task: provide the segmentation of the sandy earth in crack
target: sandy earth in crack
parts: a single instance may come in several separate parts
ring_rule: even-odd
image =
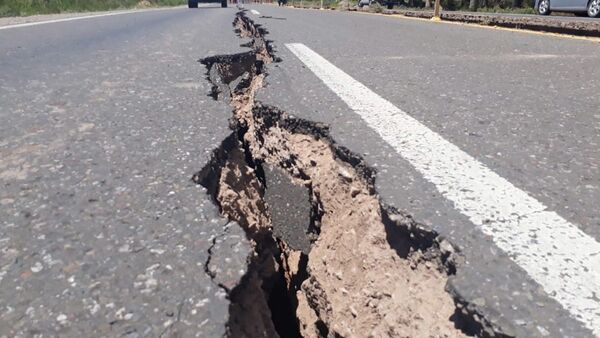
[[[261,255],[257,251],[257,247],[265,236],[269,236],[269,232],[271,223],[266,206],[262,198],[262,187],[253,169],[246,165],[244,151],[239,147],[235,147],[228,152],[226,161],[220,173],[219,182],[216,198],[221,208],[222,214],[228,218],[237,222],[245,231],[255,251],[249,259],[249,269],[240,285],[228,293],[231,301],[229,311],[230,317],[227,327],[227,337],[278,337],[277,333],[271,319],[271,312],[267,303],[268,297],[263,289],[263,281],[271,279],[275,276],[279,267],[268,247]]]
[[[270,221],[267,215],[266,205],[261,196],[261,186],[257,179],[253,169],[243,164],[245,163],[244,155],[239,148],[235,148],[230,151],[228,159],[222,171],[219,180],[219,189],[217,193],[217,199],[221,207],[222,213],[230,219],[237,221],[247,233],[256,233],[262,230],[268,230],[270,225]]]
[[[308,267],[300,267],[300,254],[286,248],[285,244],[265,246],[264,241],[273,243],[267,207],[262,200],[262,188],[253,171],[245,163],[243,150],[233,150],[221,173],[217,199],[225,215],[239,222],[254,240],[255,254],[250,260],[251,267],[244,283],[232,293],[230,336],[275,337],[274,323],[266,318],[268,296],[265,285],[276,274],[280,262],[284,269],[301,335],[305,337],[337,336],[352,337],[465,337],[450,319],[456,309],[452,297],[444,290],[447,279],[444,269],[437,260],[425,260],[419,250],[404,257],[388,241],[379,201],[373,190],[353,167],[337,158],[329,142],[311,135],[290,132],[277,123],[271,124],[264,122],[265,115],[255,114],[255,93],[262,87],[265,74],[251,67],[246,75],[250,82],[243,88],[231,90],[231,103],[238,128],[245,130],[243,141],[254,159],[285,169],[297,184],[309,186],[323,210],[319,235],[308,256]],[[267,63],[272,60],[260,31],[246,19],[238,18],[235,24],[241,37],[254,37],[252,43],[258,59]],[[308,274],[299,287],[291,281],[300,274]],[[266,236],[253,236],[266,229]]]
[[[308,270],[311,277],[302,284],[301,291],[297,291],[298,304],[297,315],[301,324],[301,332],[304,337],[320,337],[316,318],[323,321],[331,332],[347,337],[464,337],[449,319],[456,310],[452,298],[444,289],[447,278],[442,268],[434,262],[422,262],[418,253],[405,258],[400,257],[388,242],[378,199],[351,166],[336,160],[330,145],[309,135],[293,134],[279,127],[272,127],[262,134],[263,142],[250,133],[245,134],[254,157],[278,166],[292,158],[296,159],[292,167],[288,169],[291,173],[301,172],[309,177],[309,181],[303,181],[295,175],[298,183],[312,186],[314,193],[322,203],[324,214],[321,221],[321,232],[309,255]]]

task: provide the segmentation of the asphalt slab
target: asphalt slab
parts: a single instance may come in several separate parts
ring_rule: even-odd
[[[267,6],[254,6],[260,15],[250,16],[267,28],[281,62],[270,66],[266,86],[256,100],[281,108],[294,116],[328,124],[334,139],[354,152],[363,155],[369,165],[377,169],[376,189],[384,203],[406,210],[418,221],[431,227],[460,247],[467,260],[450,283],[452,291],[477,307],[487,318],[505,329],[505,333],[524,337],[539,336],[581,337],[592,335],[533,281],[462,214],[372,130],[314,75],[285,47],[286,43],[302,42],[362,83],[544,203],[581,227],[586,233],[599,239],[598,196],[598,123],[600,116],[596,114],[598,81],[590,75],[596,71],[586,67],[586,58],[597,59],[598,45],[592,42],[403,19],[332,11],[286,9]],[[544,72],[535,71],[543,61]]]
[[[210,55],[241,51],[240,42],[230,26],[237,10],[213,7],[195,11],[172,9],[3,30],[0,39],[1,162],[0,217],[0,336],[127,336],[221,336],[225,331],[229,304],[224,292],[204,269],[206,264],[217,265],[219,274],[232,274],[239,279],[246,269],[246,257],[250,249],[242,230],[222,217],[203,189],[190,180],[230,132],[227,121],[231,109],[207,96],[211,86],[204,79],[205,68],[197,60]]]

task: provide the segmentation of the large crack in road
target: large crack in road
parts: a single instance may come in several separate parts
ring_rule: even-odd
[[[240,283],[231,289],[220,284],[231,301],[227,335],[231,337],[461,337],[471,335],[487,337],[502,335],[461,300],[453,298],[445,289],[449,276],[455,273],[460,256],[452,245],[402,212],[381,204],[374,187],[375,173],[361,158],[338,144],[331,137],[326,126],[290,116],[276,107],[263,105],[255,100],[255,94],[262,87],[266,76],[265,65],[277,60],[265,35],[266,31],[239,12],[233,24],[240,37],[249,38],[251,51],[232,55],[213,56],[200,61],[207,67],[208,80],[213,84],[212,97],[229,103],[233,109],[231,127],[234,131],[213,154],[212,161],[194,176],[194,181],[204,186],[220,209],[223,215],[243,228],[253,247],[253,253],[248,259],[248,268]],[[286,193],[294,197],[289,201],[284,200]]]

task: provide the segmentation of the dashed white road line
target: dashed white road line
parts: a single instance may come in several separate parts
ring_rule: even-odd
[[[303,44],[293,43],[285,45],[319,78],[405,159],[427,180],[433,183],[441,194],[454,203],[455,208],[465,215],[487,235],[535,280],[549,296],[554,298],[575,318],[600,337],[600,243],[529,195],[515,186],[469,155],[359,82]]]
[[[260,15],[260,12],[256,10],[253,9],[249,11],[251,12],[251,13],[255,15]]]
[[[95,18],[111,16],[123,15],[127,14],[140,13],[152,11],[165,10],[177,9],[177,7],[172,8],[149,9],[141,10],[135,10],[123,11],[107,13],[81,16],[50,20],[24,23],[2,26],[0,26],[0,30],[4,30],[9,29],[27,27],[55,23],[66,22],[80,20]]]

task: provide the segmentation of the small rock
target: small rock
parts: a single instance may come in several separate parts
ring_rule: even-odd
[[[124,318],[125,309],[123,306],[122,308],[118,309],[116,313],[115,314],[115,318],[119,320],[123,320]]]
[[[67,317],[66,315],[61,313],[62,314],[59,314],[56,318],[57,321],[62,325],[66,325],[67,323]]]
[[[450,254],[455,252],[455,251],[454,247],[450,244],[450,242],[445,239],[441,241],[439,245],[440,249],[441,252],[445,254]]]
[[[351,182],[353,178],[352,174],[346,169],[342,167],[342,168],[339,169],[338,174],[343,178],[349,182]]]
[[[43,266],[40,262],[36,262],[30,269],[33,273],[37,273],[43,270],[44,267]]]
[[[158,281],[154,278],[149,278],[145,283],[146,288],[150,289],[153,288],[157,287],[158,283]]]
[[[545,329],[546,328],[540,326],[536,326],[536,327],[540,333],[541,335],[545,337],[550,335],[549,331]]]
[[[90,306],[89,310],[92,315],[95,315],[101,308],[101,306],[97,303],[95,303],[91,308]]]

